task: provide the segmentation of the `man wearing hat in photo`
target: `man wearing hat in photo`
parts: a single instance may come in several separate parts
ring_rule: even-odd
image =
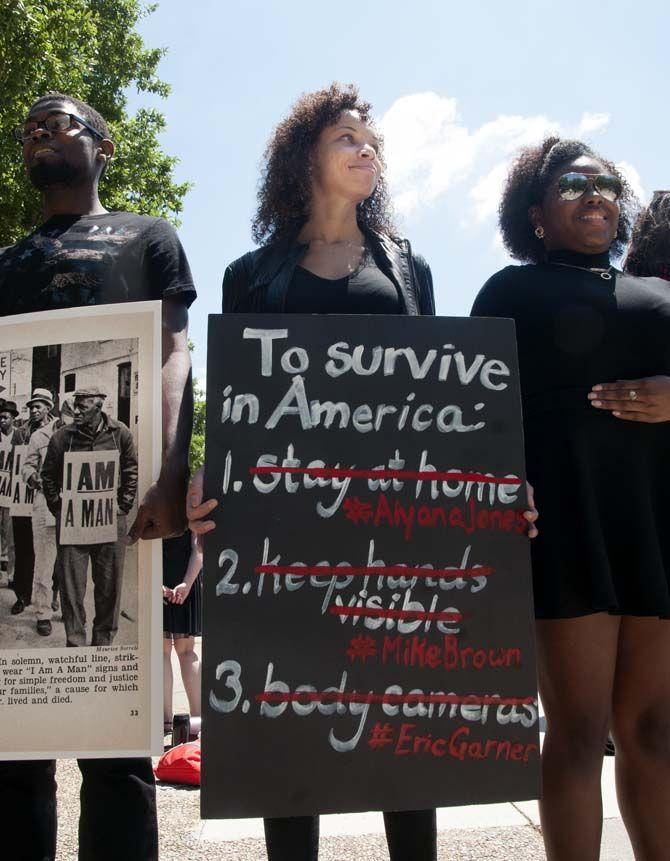
[[[67,646],[87,646],[85,602],[89,560],[94,588],[95,614],[90,645],[107,646],[112,644],[117,631],[126,547],[126,516],[134,504],[137,490],[137,457],[132,434],[124,424],[109,417],[102,409],[106,395],[94,386],[74,392],[73,423],[56,430],[49,440],[41,470],[42,488],[47,507],[56,519],[58,539],[57,551],[60,575],[61,603]],[[70,452],[112,451],[120,453],[116,499],[117,509],[117,541],[89,544],[65,544],[61,543],[60,528],[65,455]],[[44,590],[46,596],[51,584],[51,570],[45,578]]]
[[[12,523],[15,553],[14,591],[16,595],[16,601],[11,610],[12,615],[21,614],[32,601],[32,596],[35,558],[32,520],[31,516],[11,516]],[[15,429],[12,438],[12,446],[28,444],[33,433],[52,422],[51,412],[54,406],[53,397],[50,391],[44,388],[34,388],[31,399],[26,403],[29,413],[29,419],[24,425]]]
[[[13,585],[15,562],[15,555],[12,525],[9,506],[0,505],[0,544],[2,555],[6,557],[6,569],[9,586]],[[8,454],[11,449],[11,441],[13,434],[14,421],[19,414],[15,402],[0,398],[0,449],[4,449]]]
[[[73,411],[73,399],[72,395],[67,396],[63,395],[60,399],[60,418],[58,423],[58,427],[62,427],[73,423],[74,414]],[[60,571],[61,567],[59,560],[56,557],[56,563],[54,567],[52,582],[52,598],[51,605],[52,611],[57,612],[59,608],[60,583],[62,579]]]

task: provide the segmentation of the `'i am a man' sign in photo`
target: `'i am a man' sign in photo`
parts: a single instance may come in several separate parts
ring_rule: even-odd
[[[60,517],[60,544],[65,545],[79,545],[108,543],[117,541],[117,502],[119,455],[117,450],[102,451],[65,452],[63,469],[62,502]]]
[[[0,433],[0,506],[7,507],[11,504],[12,496],[13,468],[13,450],[11,444],[11,435],[5,436]]]
[[[13,476],[11,494],[10,515],[13,517],[30,517],[32,513],[34,498],[34,490],[29,487],[23,479],[22,472],[24,464],[28,454],[29,445],[26,444],[13,446]],[[53,521],[47,525],[53,525]],[[51,521],[51,515],[48,516]]]
[[[526,495],[517,366],[513,322],[486,319],[276,315],[210,316],[209,333],[205,498],[218,497],[217,528],[205,541],[203,817],[286,816],[327,812],[410,809],[531,798],[539,795],[539,739],[528,540],[525,534]]]

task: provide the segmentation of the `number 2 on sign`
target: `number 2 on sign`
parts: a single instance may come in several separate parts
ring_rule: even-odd
[[[221,578],[216,587],[216,593],[217,597],[223,595],[233,595],[237,593],[239,589],[239,584],[231,582],[237,568],[239,559],[237,552],[232,549],[225,549],[220,553],[218,563],[219,567],[223,568],[226,562],[230,562],[230,568],[226,574]]]

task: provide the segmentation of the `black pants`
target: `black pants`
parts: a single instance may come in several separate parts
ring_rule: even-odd
[[[418,811],[392,812],[383,813],[389,852],[391,861],[435,861],[437,856],[436,841],[436,819],[435,810],[422,810]],[[306,817],[274,818],[264,820],[267,852],[269,861],[314,861],[318,858],[319,820],[315,815]]]
[[[32,521],[31,517],[12,517],[12,524],[15,553],[14,591],[18,599],[20,599],[27,605],[31,603],[35,560],[33,541]]]
[[[86,759],[78,761],[82,777],[79,829],[79,861],[156,861],[158,857],[158,836],[155,787],[151,759]],[[0,806],[3,821],[2,856],[15,861],[51,861],[55,858],[57,825],[56,802],[55,760],[0,762]]]

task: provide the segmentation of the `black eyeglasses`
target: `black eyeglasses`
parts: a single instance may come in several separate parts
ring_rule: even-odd
[[[569,172],[559,177],[557,181],[558,193],[561,199],[571,201],[576,200],[584,194],[590,185],[598,194],[612,203],[620,198],[623,190],[622,182],[617,176],[610,174],[589,175],[577,172]]]
[[[12,136],[18,143],[22,144],[32,136],[38,129],[43,128],[48,131],[54,133],[67,131],[73,127],[73,120],[77,122],[87,129],[92,135],[99,139],[104,139],[104,136],[83,119],[77,115],[61,112],[54,112],[41,121],[27,121],[24,125],[14,127],[12,131]]]

